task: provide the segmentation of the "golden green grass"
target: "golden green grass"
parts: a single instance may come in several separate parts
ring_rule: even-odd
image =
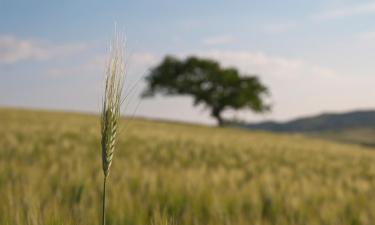
[[[367,128],[355,128],[343,130],[335,131],[329,131],[318,133],[312,134],[312,136],[316,136],[317,137],[335,141],[345,143],[351,143],[365,146],[374,147],[375,147],[375,127],[371,129]]]
[[[355,146],[343,145],[295,136],[273,134],[140,120],[121,123],[131,125],[121,132],[107,192],[109,198],[107,220],[108,225],[178,224],[182,225],[197,224],[223,225],[227,224],[244,225],[277,224],[281,225],[308,224],[372,224],[375,220],[375,152]],[[83,115],[71,113],[44,112],[8,109],[0,109],[0,225],[94,225],[100,223],[102,175],[100,151],[100,121],[98,115]]]

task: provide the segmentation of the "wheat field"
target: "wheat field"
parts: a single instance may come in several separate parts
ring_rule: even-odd
[[[109,198],[107,216],[107,225],[173,224],[188,225],[242,225],[246,224],[259,225],[274,224],[278,225],[317,224],[338,225],[375,224],[375,152],[370,149],[351,145],[343,145],[295,135],[276,135],[265,133],[173,123],[122,119],[116,158],[112,165],[107,193]],[[100,120],[98,115],[7,109],[0,109],[0,225],[95,225],[100,223],[102,183],[100,136]]]

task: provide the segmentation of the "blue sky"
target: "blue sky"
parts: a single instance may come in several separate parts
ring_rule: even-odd
[[[214,58],[225,66],[235,66],[245,74],[256,74],[270,89],[273,112],[263,115],[255,115],[248,111],[235,112],[227,111],[226,116],[234,116],[251,121],[274,119],[283,121],[300,116],[330,111],[336,112],[357,109],[375,108],[375,63],[375,1],[331,0],[302,1],[298,0],[274,1],[182,1],[172,0],[150,1],[34,1],[0,0],[0,106],[30,107],[48,109],[98,112],[100,107],[106,49],[114,29],[114,21],[126,35],[127,76],[126,89],[131,90],[129,100],[124,106],[125,114],[213,124],[214,121],[204,107],[193,108],[191,97],[159,97],[151,99],[140,99],[139,95],[145,86],[143,79],[149,68],[155,65],[168,53],[182,58],[191,55]]]

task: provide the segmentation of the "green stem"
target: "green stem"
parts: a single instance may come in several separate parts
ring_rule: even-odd
[[[105,211],[106,209],[106,184],[107,176],[104,176],[103,185],[102,201],[102,225],[105,225],[106,223]]]

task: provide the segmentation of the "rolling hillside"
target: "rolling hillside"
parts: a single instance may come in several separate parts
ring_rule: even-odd
[[[152,121],[122,119],[123,126],[109,179],[110,185],[108,192],[108,225],[134,225],[155,224],[204,225],[244,224],[272,225],[358,224],[371,225],[375,220],[375,152],[359,146],[339,144],[307,138],[299,135],[274,134],[263,132],[250,132],[225,128],[218,128]],[[99,134],[99,119],[96,115],[4,109],[0,109],[0,220],[0,225],[52,225],[57,224],[74,225],[100,224],[100,199],[102,175]]]
[[[276,132],[295,133],[301,133],[313,135],[318,137],[330,139],[344,142],[353,143],[371,146],[375,145],[375,110],[368,110],[366,111],[356,111],[344,113],[327,113],[316,116],[302,118],[283,123],[280,123],[271,121],[246,125],[245,127],[254,130],[260,130]]]

